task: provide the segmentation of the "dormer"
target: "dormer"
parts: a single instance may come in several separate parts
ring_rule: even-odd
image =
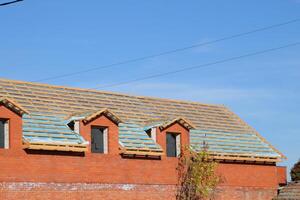
[[[167,158],[168,157],[178,157],[184,147],[189,147],[189,142],[190,138],[189,131],[191,129],[195,129],[195,126],[189,121],[182,117],[180,117],[170,120],[166,120],[162,122],[158,123],[155,124],[157,125],[147,126],[146,128],[151,138],[155,137],[156,142],[163,148],[166,153]]]
[[[167,121],[159,126],[160,129],[162,130],[166,129],[171,126],[177,123],[178,124],[187,129],[187,130],[194,129],[195,129],[195,127],[191,122],[186,119],[182,117],[179,117],[172,120],[168,121]]]
[[[24,114],[28,114],[29,112],[19,104],[13,100],[9,98],[3,97],[1,98],[0,99],[0,104],[1,106],[5,106],[8,109],[12,111],[20,116],[22,116]]]
[[[140,125],[135,123],[136,122],[128,122],[126,123],[120,123],[119,128],[119,138],[121,149],[121,154],[124,156],[140,156],[149,158],[152,157],[158,157],[160,158],[164,153],[162,148],[152,139],[147,135],[147,131],[141,126]]]
[[[74,114],[70,117],[70,121],[69,126],[73,128],[75,132],[77,131],[90,143],[90,147],[88,152],[96,155],[105,154],[119,154],[118,129],[118,124],[123,121],[115,114],[111,111],[106,108],[98,111],[90,111]]]
[[[19,104],[10,98],[9,98],[4,97],[0,98],[0,148],[3,149],[8,149],[13,146],[20,146],[22,145],[21,140],[22,142],[22,117],[24,114],[28,114],[28,111]],[[13,135],[10,133],[14,133]]]

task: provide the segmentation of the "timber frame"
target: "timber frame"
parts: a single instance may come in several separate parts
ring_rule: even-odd
[[[264,162],[281,162],[282,160],[281,158],[277,157],[278,158],[273,157],[255,156],[248,154],[218,154],[211,152],[209,153],[210,157],[215,160],[223,160],[240,161],[247,161]]]
[[[121,156],[122,155],[132,155],[136,156],[134,155],[141,156],[160,156],[164,155],[164,151],[162,150],[154,150],[147,148],[138,148],[140,149],[132,148],[126,148],[120,145],[119,148]]]
[[[23,140],[23,149],[38,150],[46,150],[61,151],[80,152],[87,152],[87,145],[81,144],[74,144],[60,143],[62,144],[56,143],[48,143],[36,142],[32,142],[30,143]]]
[[[123,122],[119,117],[107,108],[101,110],[91,114],[87,116],[83,119],[83,122],[86,124],[90,122],[100,116],[103,115],[110,119],[111,120],[115,123],[118,124]]]
[[[6,97],[2,97],[1,99],[0,97],[0,104],[4,105],[7,108],[11,110],[21,116],[24,114],[29,114],[29,112],[19,104],[15,101],[11,99]]]
[[[147,123],[151,118],[161,122],[167,119],[174,119],[158,127],[164,129],[173,123],[177,122],[188,129],[215,130],[220,132],[220,136],[224,132],[241,137],[245,134],[251,134],[255,135],[273,151],[279,154],[279,158],[275,155],[271,157],[258,156],[254,153],[248,155],[231,153],[227,154],[214,153],[214,157],[218,159],[238,160],[271,161],[277,162],[287,158],[269,143],[254,129],[223,105],[204,104],[195,102],[165,99],[141,96],[134,96],[110,92],[68,87],[56,86],[46,84],[0,79],[0,95],[1,93],[0,103],[22,116],[23,114],[34,113],[40,113],[42,111],[48,115],[66,117],[73,113],[87,110],[94,112],[83,118],[85,124],[101,115],[105,115],[116,123],[127,122],[131,122],[141,126]],[[81,146],[77,149],[77,146],[66,144],[63,148],[61,143],[58,147],[53,147],[53,144],[36,144],[31,146],[24,142],[25,148],[40,148],[39,145],[43,145],[50,149],[55,148],[73,149],[81,151]],[[128,147],[120,153],[137,154],[146,153],[163,155],[163,152],[154,152],[150,149],[131,149]]]
[[[191,124],[193,123],[191,122],[186,119],[182,117],[177,117],[179,118],[176,118],[170,121],[168,121],[159,126],[160,130],[163,130],[169,127],[175,123],[178,123],[184,127],[189,130],[191,129],[195,129],[196,128],[195,125]]]

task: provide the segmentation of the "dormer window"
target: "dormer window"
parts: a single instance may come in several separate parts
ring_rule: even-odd
[[[73,131],[74,131],[75,127],[75,123],[76,122],[72,121],[67,124],[69,128]]]
[[[180,154],[180,150],[181,146],[180,141],[180,134],[176,133],[167,133],[166,136],[166,143],[167,157],[178,157]]]
[[[10,138],[10,136],[9,123],[15,120],[9,120],[13,117],[11,115],[12,113],[9,114],[6,112],[2,113],[0,113],[1,114],[0,123],[0,148],[4,149],[8,149],[10,146],[10,142],[9,144]],[[5,111],[12,112],[17,115],[15,116],[22,117],[23,117],[24,114],[29,114],[27,110],[26,110],[19,104],[13,100],[6,97],[0,97],[0,107],[2,111],[2,107],[3,108],[8,110]],[[19,126],[19,123],[15,124],[11,124],[15,127]],[[17,127],[20,128],[22,127]]]
[[[80,134],[79,133],[80,131],[79,132],[80,127],[79,129],[80,124],[78,120],[74,121],[75,120],[72,121],[67,124],[70,129],[76,133]]]
[[[108,135],[108,130],[112,130],[114,131],[118,124],[122,122],[120,118],[107,108],[96,111],[85,111],[80,113],[76,113],[72,114],[69,118],[70,122],[68,125],[73,131],[81,135],[87,139],[90,143],[90,153],[107,154],[115,154],[119,153],[119,149],[118,136],[116,133]]]
[[[108,153],[108,132],[107,128],[99,127],[95,126],[97,127],[92,127],[91,136],[91,152],[94,153],[104,153],[104,154]]]
[[[152,127],[154,128],[151,128],[147,130],[146,131],[147,135],[155,142],[156,142],[156,127]]]
[[[9,121],[4,119],[0,119],[0,148],[8,149],[9,147],[9,127],[8,125]]]

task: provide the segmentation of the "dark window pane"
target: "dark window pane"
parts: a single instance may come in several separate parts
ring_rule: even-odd
[[[104,135],[103,133],[104,129],[102,128],[93,127],[92,129],[91,138],[91,151],[94,153],[104,153]]]
[[[170,157],[175,157],[177,156],[176,147],[176,136],[175,134],[167,133],[166,136],[167,153],[167,156]]]
[[[4,120],[0,120],[0,148],[4,148],[5,146],[5,125],[4,127],[5,121]]]
[[[151,138],[152,138],[152,129],[147,129],[149,130],[146,130],[147,135]]]
[[[75,129],[75,123],[76,122],[72,121],[71,122],[66,125],[68,125],[70,129],[74,131]]]

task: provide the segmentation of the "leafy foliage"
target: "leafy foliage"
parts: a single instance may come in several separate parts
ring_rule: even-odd
[[[300,159],[293,167],[291,170],[291,173],[290,171],[292,181],[300,181]]]
[[[181,155],[179,159],[178,172],[179,180],[178,178],[177,200],[197,200],[208,199],[212,196],[214,191],[216,187],[220,181],[220,177],[216,175],[216,171],[217,163],[211,160],[209,156],[209,153],[205,150],[197,153],[189,149],[186,150],[182,151]]]

